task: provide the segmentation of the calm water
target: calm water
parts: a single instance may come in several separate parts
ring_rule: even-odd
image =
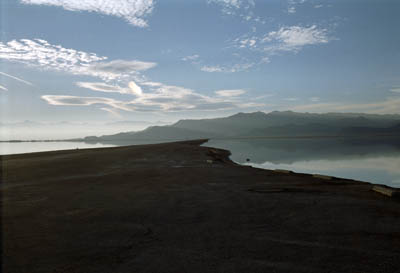
[[[400,188],[400,140],[396,138],[372,139],[367,138],[359,139],[346,139],[265,139],[243,140],[211,140],[203,146],[207,146],[226,149],[232,152],[231,159],[238,163],[266,169],[288,169],[297,172],[323,174],[389,185]],[[37,142],[15,143],[0,143],[0,154],[16,154],[45,151],[90,148],[108,147],[151,143],[142,141],[133,143],[110,143],[104,144],[98,143],[94,144],[79,142]]]
[[[230,150],[232,154],[231,159],[238,163],[260,168],[271,169],[286,169],[304,173],[316,173],[388,185],[395,187],[400,187],[400,140],[396,138],[373,139],[369,138],[357,139],[284,139],[232,140],[212,140],[204,145]]]
[[[64,150],[68,150],[90,148],[114,147],[119,146],[135,145],[150,144],[155,142],[153,141],[147,141],[138,141],[130,142],[122,141],[102,143],[71,142],[66,141],[52,142],[0,142],[0,155],[17,154],[48,151]]]
[[[18,142],[14,143],[0,143],[0,155],[13,154],[17,154],[37,152],[47,151],[64,150],[89,148],[112,147],[117,145],[109,144],[99,144],[101,143],[92,144],[80,142]]]

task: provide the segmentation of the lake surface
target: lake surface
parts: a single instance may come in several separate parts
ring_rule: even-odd
[[[323,138],[301,139],[265,139],[243,140],[212,140],[203,146],[215,147],[230,150],[232,154],[231,159],[238,163],[259,168],[272,169],[285,169],[303,173],[314,173],[358,180],[387,185],[395,187],[400,187],[400,140],[397,138],[377,138]]]
[[[20,154],[27,153],[48,151],[77,149],[90,148],[113,147],[118,145],[110,144],[105,144],[95,143],[95,144],[80,142],[10,142],[0,142],[0,155],[13,154]]]
[[[202,146],[206,146],[226,149],[232,151],[231,159],[239,164],[248,165],[259,168],[272,169],[286,169],[303,173],[315,173],[353,179],[392,186],[400,188],[400,139],[396,138],[329,138],[289,139],[252,139],[230,140],[211,140]],[[0,143],[0,154],[18,154],[44,151],[107,147],[146,144],[151,141],[139,141],[141,142],[99,143],[69,142],[32,142],[10,143]]]
[[[52,142],[48,141],[39,142],[41,141],[33,142],[0,142],[0,155],[19,154],[28,153],[49,151],[64,150],[68,150],[90,148],[95,148],[114,147],[118,146],[139,145],[155,143],[154,141],[149,141],[143,140],[141,141],[128,142],[126,141],[121,141],[102,143],[83,142],[67,141],[56,141]]]

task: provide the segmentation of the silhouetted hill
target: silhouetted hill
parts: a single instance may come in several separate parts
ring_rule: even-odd
[[[291,133],[307,133],[318,132],[318,134],[339,133],[341,128],[358,126],[365,127],[387,127],[392,126],[400,122],[400,115],[384,115],[333,113],[322,114],[308,113],[298,113],[290,111],[279,112],[278,110],[267,114],[263,112],[245,113],[239,113],[229,117],[223,118],[195,120],[181,120],[171,126],[174,127],[213,133],[223,136],[232,136],[245,135],[249,136],[260,135],[271,135]]]
[[[249,114],[241,113],[235,114],[235,115],[223,118],[208,119],[194,120],[181,120],[171,126],[177,128],[181,128],[205,132],[207,133],[224,136],[234,136],[242,134],[251,130],[255,128],[261,128],[268,124],[268,115],[262,112],[256,112],[252,113],[247,113]]]
[[[290,111],[279,112],[278,110],[267,114],[263,112],[245,113],[239,113],[228,117],[220,118],[193,120],[195,119],[181,120],[169,126],[154,126],[138,132],[129,132],[103,136],[99,137],[86,137],[85,141],[95,142],[108,141],[149,141],[180,140],[207,138],[243,137],[280,136],[312,136],[345,135],[384,134],[399,134],[400,115],[382,115],[350,113],[328,113],[324,114],[306,113],[298,113]]]
[[[104,141],[111,142],[118,142],[141,141],[146,141],[155,142],[153,141],[192,139],[206,138],[212,136],[201,131],[197,131],[181,128],[177,128],[169,126],[152,126],[142,131],[136,132],[127,132],[111,135],[105,135],[100,137],[90,136],[83,139],[87,142],[100,142]]]

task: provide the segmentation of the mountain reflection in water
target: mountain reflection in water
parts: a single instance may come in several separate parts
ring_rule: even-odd
[[[254,167],[270,169],[289,169],[297,172],[312,173],[316,173],[376,183],[384,184],[396,187],[400,187],[400,140],[396,137],[366,138],[293,138],[271,139],[249,139],[227,140],[211,140],[203,146],[207,146],[226,149],[232,151],[231,159],[236,162],[242,164],[250,165]]]

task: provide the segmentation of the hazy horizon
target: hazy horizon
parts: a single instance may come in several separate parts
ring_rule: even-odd
[[[153,126],[161,126],[172,125],[178,122],[187,119],[181,119],[170,122],[159,120],[154,122],[139,120],[122,120],[106,122],[71,122],[67,121],[53,122],[46,122],[27,120],[16,122],[0,122],[0,141],[19,140],[61,140],[77,138],[83,138],[89,136],[94,136],[111,135],[126,132],[136,132],[141,131]],[[304,116],[303,114],[314,115],[322,114],[322,116],[331,115],[333,116],[340,115],[344,117],[389,117],[387,118],[398,117],[394,120],[400,120],[400,115],[367,114],[365,113],[316,113],[304,112],[282,111],[277,111],[267,112],[259,111],[257,112],[238,112],[233,115],[225,116],[220,116],[214,117],[218,119],[231,117],[240,114],[249,114],[262,113],[267,115],[277,113],[283,114],[288,113]],[[384,124],[381,124],[380,127],[388,127]],[[209,117],[202,120],[210,119]],[[268,128],[268,124],[264,125]]]

